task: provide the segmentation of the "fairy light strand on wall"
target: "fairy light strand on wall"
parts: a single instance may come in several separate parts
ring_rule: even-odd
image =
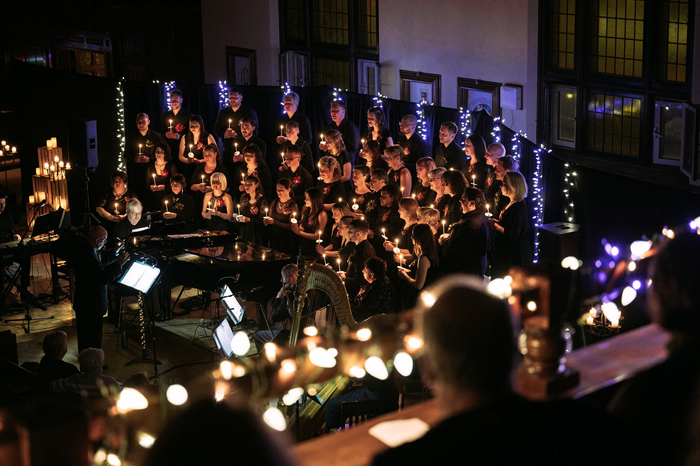
[[[175,81],[164,82],[165,101],[169,111],[173,110],[170,104],[170,93],[177,88],[176,87]]]
[[[564,205],[563,203],[564,214],[566,221],[571,223],[575,222],[574,207],[573,193],[572,191],[575,186],[575,182],[577,179],[577,172],[571,170],[570,162],[564,163],[564,181],[563,185]]]
[[[126,144],[125,139],[125,121],[124,100],[123,79],[117,82],[117,96],[116,100],[118,129],[117,130],[117,138],[119,142],[118,167],[118,170],[122,171],[126,171],[126,166],[124,162],[124,156]]]
[[[425,117],[424,106],[431,105],[424,99],[423,99],[415,105],[417,105],[416,114],[417,112],[417,124],[416,131],[421,138],[425,141],[427,141],[428,134],[427,127],[427,122]]]
[[[465,141],[472,133],[472,125],[471,112],[460,107],[459,110],[460,114],[459,121],[459,127],[460,133]]]
[[[228,106],[229,102],[228,98],[230,89],[227,85],[226,81],[218,81],[219,91],[219,102],[220,110]]]

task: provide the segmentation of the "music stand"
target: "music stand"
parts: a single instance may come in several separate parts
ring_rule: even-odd
[[[57,218],[62,219],[63,215],[55,216],[58,211],[51,212],[38,217],[35,216],[38,210],[35,205],[32,217],[28,220],[27,227],[20,240],[18,245],[20,259],[19,266],[12,278],[11,283],[8,287],[8,290],[15,286],[23,270],[26,254],[25,250],[26,246],[25,239],[33,220],[35,223],[35,228],[40,220],[40,228],[45,229],[54,222],[50,219]],[[54,318],[54,316],[32,317],[30,310],[30,300],[26,295],[24,299],[25,315],[21,318],[9,319],[5,319],[4,322],[14,322],[27,321],[26,327],[22,327],[25,333],[30,333],[31,320],[49,320]],[[42,310],[47,310],[40,303],[39,305]],[[63,208],[58,210],[63,212]],[[47,228],[46,233],[50,232]],[[39,207],[44,204],[38,204]]]
[[[157,366],[162,363],[156,359],[156,345],[154,327],[155,323],[153,319],[150,319],[154,357],[150,358],[147,351],[146,344],[146,326],[144,316],[144,297],[150,290],[157,281],[160,274],[160,269],[138,261],[131,263],[128,269],[120,278],[118,283],[123,286],[129,288],[138,292],[139,315],[142,347],[142,356],[126,363],[127,366],[145,362],[154,364],[155,377],[159,376]]]
[[[234,336],[231,323],[228,317],[224,317],[222,321],[213,329],[212,336],[222,358],[227,359],[233,356],[233,350],[230,346]]]

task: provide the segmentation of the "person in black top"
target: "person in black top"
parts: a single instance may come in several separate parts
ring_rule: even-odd
[[[498,164],[498,159],[505,155],[505,147],[499,143],[494,143],[488,146],[485,157],[486,162],[489,167],[489,171],[487,175],[486,182],[483,190],[486,204],[488,204],[492,209],[494,206],[494,199],[497,193],[499,192],[502,181],[497,178],[496,172],[496,168]]]
[[[250,175],[258,178],[261,184],[264,195],[266,199],[271,199],[273,191],[272,179],[269,167],[265,162],[261,151],[257,144],[247,144],[243,149],[243,163],[236,166],[236,171],[232,178],[236,179],[240,175],[241,182]],[[232,191],[238,191],[242,194],[245,190],[243,183],[239,184],[234,182],[234,185],[238,184],[238,188],[232,188]],[[234,196],[234,201],[238,196]]]
[[[193,115],[190,120],[189,132],[181,139],[178,158],[184,167],[183,174],[190,179],[197,165],[204,162],[204,148],[211,144],[216,145],[216,141],[212,135],[206,132],[201,116],[197,115]]]
[[[102,338],[103,316],[107,310],[107,284],[121,273],[121,267],[130,257],[124,250],[116,257],[112,254],[105,253],[98,255],[98,251],[107,243],[107,232],[102,226],[93,226],[89,231],[87,236],[77,247],[72,256],[73,267],[75,275],[75,298],[72,305],[76,316],[76,325],[79,351],[89,348],[101,348]]]
[[[367,141],[360,151],[359,157],[360,161],[358,165],[364,165],[368,167],[370,171],[379,168],[386,170],[388,170],[388,166],[386,162],[383,158],[384,151],[379,152],[379,143],[376,141]]]
[[[355,249],[349,259],[347,272],[336,272],[344,280],[348,294],[351,300],[356,296],[361,286],[366,283],[363,272],[365,261],[369,258],[376,257],[376,252],[367,239],[370,230],[368,223],[364,220],[354,220],[350,223],[349,236],[355,244]]]
[[[484,197],[482,192],[476,188],[467,187],[461,199],[462,210],[463,214],[461,218],[447,234],[441,235],[439,240],[442,250],[442,260],[441,267],[444,274],[466,273],[483,279],[487,266],[487,252],[489,240],[489,230],[486,222]]]
[[[386,148],[394,145],[393,138],[390,130],[387,128],[388,124],[383,110],[379,107],[372,107],[367,111],[368,130],[364,137],[362,144],[364,147],[364,140],[368,141],[376,141],[379,146],[379,152],[383,153]]]
[[[268,167],[275,167],[279,162],[279,158],[275,159],[275,153],[267,154],[267,147],[264,141],[260,138],[254,135],[256,128],[254,121],[250,118],[247,117],[240,120],[240,134],[234,139],[234,156],[226,159],[228,164],[232,163],[237,164],[244,162],[242,154],[235,155],[236,153],[240,152],[242,153],[243,149],[251,144],[253,144],[259,148],[263,159]],[[227,164],[228,169],[232,167]]]
[[[189,233],[193,228],[193,221],[197,212],[193,198],[185,193],[186,187],[186,180],[182,174],[177,174],[171,177],[170,186],[172,192],[163,198],[163,205],[159,208],[166,211],[162,215],[167,224],[184,223],[184,231]]]
[[[433,158],[425,157],[420,159],[416,163],[416,168],[417,182],[411,195],[417,200],[418,204],[422,207],[434,205],[437,193],[431,189],[429,173],[437,167]]]
[[[96,213],[102,218],[101,223],[106,230],[108,235],[112,234],[112,238],[108,240],[108,247],[114,246],[114,229],[117,224],[124,220],[126,216],[126,209],[128,201],[136,197],[135,193],[127,188],[128,177],[125,172],[117,171],[111,175],[110,179],[111,191],[104,196],[99,200],[96,209]]]
[[[357,155],[360,142],[359,131],[356,125],[346,118],[346,106],[345,102],[339,100],[332,102],[330,112],[332,121],[325,129],[324,134],[331,130],[337,130],[341,135],[345,145],[348,159],[352,165],[357,164]],[[319,149],[325,153],[329,150],[328,146],[322,140],[319,145]]]
[[[182,92],[178,90],[173,90],[170,94],[170,102],[171,110],[162,114],[160,125],[160,134],[165,136],[165,139],[169,146],[171,154],[179,154],[181,140],[189,131],[189,125],[192,115],[189,110],[182,108],[183,99]],[[176,163],[180,172],[183,170],[184,164],[178,159]]]
[[[270,203],[269,210],[263,220],[264,225],[268,231],[269,243],[270,248],[287,254],[294,259],[298,256],[299,248],[298,237],[291,231],[291,222],[292,218],[297,220],[301,218],[298,206],[293,197],[292,184],[292,180],[285,178],[281,178],[276,185],[276,190],[277,198]]]
[[[343,184],[340,179],[341,177],[341,168],[336,158],[329,156],[325,156],[320,159],[319,164],[320,179],[317,184],[323,195],[323,209],[330,211],[335,203],[345,200],[346,194]]]
[[[164,140],[160,134],[150,129],[150,117],[145,113],[139,113],[136,118],[137,131],[130,134],[126,139],[126,143],[124,157],[127,163],[127,173],[132,182],[132,188],[140,199],[149,199],[149,183],[147,180],[147,175],[148,163],[152,161],[155,157],[155,148],[156,144]]]
[[[252,109],[242,105],[243,95],[241,89],[237,88],[231,88],[229,92],[229,102],[230,106],[224,108],[219,112],[214,127],[214,134],[221,138],[223,144],[224,156],[226,160],[230,159],[235,151],[234,148],[234,142],[241,132],[241,123],[244,118],[250,119],[254,132],[258,125],[258,117],[256,112]]]
[[[504,155],[498,159],[494,172],[498,183],[499,189],[494,195],[492,208],[493,216],[497,219],[500,213],[510,201],[509,197],[503,193],[501,189],[505,175],[509,172],[518,170],[518,164],[514,157],[508,155]]]
[[[327,155],[325,156],[331,156],[336,159],[340,167],[341,173],[341,179],[346,193],[352,192],[352,186],[351,182],[353,165],[350,160],[340,133],[335,130],[326,131],[326,144],[328,148]]]
[[[67,338],[67,334],[60,330],[47,334],[44,338],[42,347],[44,354],[40,362],[39,371],[39,375],[45,382],[49,383],[55,380],[66,378],[80,372],[75,365],[62,361],[68,350]]]
[[[169,147],[164,140],[155,144],[154,153],[154,157],[149,163],[147,167],[147,181],[150,192],[148,198],[147,209],[157,211],[163,209],[162,199],[170,192],[170,180],[172,176],[178,173],[176,166],[171,160]]]
[[[492,278],[501,278],[508,274],[510,267],[515,266],[529,266],[532,262],[532,248],[527,237],[527,233],[530,225],[528,211],[524,199],[527,195],[527,185],[522,175],[517,172],[507,172],[503,180],[502,193],[511,199],[510,203],[502,210],[498,219],[488,218],[489,227],[495,231],[495,244],[494,259],[492,265]]]
[[[392,313],[394,309],[394,288],[386,274],[387,263],[382,259],[377,257],[370,257],[364,261],[363,276],[366,283],[362,285],[356,296],[351,303],[352,314],[356,322],[361,322],[375,315]]]
[[[458,128],[456,124],[452,122],[445,122],[440,126],[439,138],[440,144],[435,152],[435,161],[436,165],[450,169],[461,171],[466,163],[466,155],[462,149],[455,143],[455,138]]]
[[[414,307],[420,291],[429,286],[440,277],[441,273],[439,263],[437,247],[433,233],[429,226],[425,224],[418,224],[412,230],[411,237],[413,244],[413,249],[412,253],[414,260],[406,267],[404,264],[398,271],[398,277],[403,281],[399,283],[398,289],[401,290],[401,299],[403,303],[403,308],[409,309]]]
[[[401,134],[398,139],[397,143],[403,148],[404,152],[403,160],[404,164],[409,170],[415,179],[415,163],[421,158],[431,156],[428,144],[416,133],[417,119],[414,115],[409,114],[403,117],[399,125]]]
[[[298,276],[298,265],[293,263],[283,266],[281,273],[281,280],[282,286],[272,302],[269,317],[269,321],[273,323],[268,330],[259,330],[252,336],[258,350],[262,349],[265,343],[273,341],[279,337],[281,343],[286,343],[285,339],[288,339],[291,324],[290,320],[294,313],[294,306],[296,287]]]
[[[276,128],[282,127],[286,128],[289,122],[293,121],[297,123],[300,137],[311,146],[313,141],[313,136],[309,119],[306,115],[298,111],[299,101],[299,97],[297,93],[290,91],[283,97],[284,112],[276,119]],[[288,137],[281,135],[276,138],[277,144],[282,145]],[[316,164],[317,160],[317,154],[314,154],[311,162],[312,166]]]
[[[300,165],[300,161],[303,156],[299,147],[295,145],[288,145],[285,154],[285,165],[286,169],[280,174],[280,179],[290,179],[292,190],[292,196],[299,206],[304,204],[304,194],[308,188],[314,186],[314,181],[310,172]]]
[[[421,373],[435,395],[441,421],[419,439],[379,453],[373,460],[372,466],[446,464],[553,466],[557,465],[580,466],[592,464],[590,456],[571,454],[579,448],[581,436],[593,431],[598,435],[624,435],[626,439],[596,448],[596,464],[608,466],[620,464],[649,464],[639,458],[647,450],[634,454],[638,444],[619,426],[603,413],[570,400],[558,400],[546,402],[530,402],[516,395],[512,386],[515,343],[512,312],[506,300],[496,298],[485,291],[481,282],[467,276],[452,276],[438,282],[427,290],[425,296],[432,299],[419,299],[414,313],[416,321],[421,323],[418,337],[424,342],[421,360]],[[571,419],[577,419],[575,423],[566,423]],[[643,406],[655,403],[649,400]],[[667,393],[665,388],[658,393]]]
[[[467,186],[466,180],[465,179],[461,172],[457,171],[448,170],[443,173],[442,180],[445,194],[452,196],[447,206],[445,218],[448,228],[453,224],[459,221],[462,216],[462,211],[461,198]]]
[[[412,174],[402,161],[403,149],[398,145],[393,145],[384,150],[384,159],[387,163],[389,167],[387,174],[389,185],[395,185],[399,187],[402,196],[409,196],[412,191]]]
[[[126,209],[127,214],[126,219],[117,224],[115,228],[114,234],[116,238],[117,245],[124,243],[132,234],[145,235],[147,234],[150,227],[150,223],[146,218],[142,216],[143,206],[138,199],[132,199],[127,202]]]
[[[323,193],[318,188],[312,187],[307,190],[305,194],[305,200],[300,219],[292,218],[291,223],[291,229],[293,233],[299,236],[300,254],[310,256],[320,260],[320,255],[316,251],[316,241],[319,237],[318,232],[325,231],[328,220],[328,216],[324,209],[323,202]]]
[[[469,164],[462,169],[462,172],[470,186],[483,190],[488,173],[488,166],[486,163],[486,146],[483,138],[479,135],[471,134],[465,141],[465,154],[470,157]]]
[[[286,137],[281,146],[281,151],[285,156],[291,146],[296,146],[301,152],[302,157],[300,163],[309,173],[313,173],[315,169],[315,163],[309,143],[300,136],[300,131],[299,124],[295,121],[289,121],[286,126]],[[284,166],[284,160],[279,168],[279,172],[282,172],[288,167]]]

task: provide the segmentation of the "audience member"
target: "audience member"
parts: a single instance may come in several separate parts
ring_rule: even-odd
[[[62,361],[68,350],[68,338],[66,333],[60,330],[48,334],[44,337],[43,344],[43,349],[44,355],[41,360],[39,366],[39,375],[45,382],[49,383],[59,379],[63,379],[80,372],[75,365]]]
[[[640,464],[644,454],[634,452],[638,445],[630,443],[630,436],[602,413],[567,400],[560,400],[543,403],[529,402],[515,395],[511,385],[515,343],[512,315],[506,302],[485,293],[480,281],[468,277],[456,275],[440,281],[425,291],[415,310],[418,332],[424,343],[423,356],[419,359],[422,376],[434,395],[443,420],[420,439],[381,453],[375,457],[373,465],[477,464],[570,465],[590,465],[591,456],[577,454],[581,440],[592,432],[604,438],[616,438],[617,442],[599,442],[596,446],[594,463],[607,465]]]
[[[59,393],[71,392],[79,394],[85,397],[98,397],[108,395],[119,388],[119,383],[112,377],[103,375],[104,353],[102,349],[89,347],[80,351],[78,358],[80,366],[80,372],[63,379],[55,380],[50,384],[49,389],[54,392]]]
[[[621,388],[609,406],[611,413],[625,423],[626,428],[638,437],[651,464],[678,465],[689,466],[698,462],[698,417],[700,381],[700,269],[700,236],[693,233],[686,233],[669,240],[653,262],[650,275],[651,285],[648,290],[648,301],[653,320],[670,333],[670,339],[667,345],[669,356],[664,362],[635,376]]]
[[[188,407],[175,419],[169,422],[166,428],[158,437],[142,464],[150,466],[190,466],[194,464],[211,465],[224,465],[234,461],[241,464],[254,463],[258,466],[293,466],[295,462],[287,447],[277,435],[259,421],[259,415],[245,409],[231,407],[225,403],[216,402],[212,399],[197,402]],[[212,442],[212,432],[216,433],[217,440]],[[241,447],[232,450],[234,444]]]

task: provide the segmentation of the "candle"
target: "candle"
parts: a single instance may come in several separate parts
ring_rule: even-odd
[[[72,168],[70,163],[66,163],[66,167],[65,165],[66,170],[71,170],[71,168]]]
[[[172,122],[173,124],[173,120],[171,118],[169,121],[170,124],[169,129],[171,133],[173,128]]]
[[[46,198],[46,193],[43,191],[39,191],[38,193],[37,191],[38,198],[38,202],[43,202]]]
[[[296,212],[293,212],[292,215],[293,217],[290,222],[293,224],[296,224],[297,222],[296,216]]]
[[[399,239],[398,237],[395,241],[396,247],[400,246],[399,245]]]
[[[283,127],[283,125],[280,125],[280,136],[284,136]]]
[[[208,211],[211,210],[211,201],[209,201],[208,204],[207,209]]]
[[[238,211],[238,215],[240,215],[240,204],[237,205]]]
[[[56,137],[52,137],[51,140],[52,146],[53,148],[57,148],[57,139]]]
[[[318,237],[317,243],[321,243],[322,241],[321,237],[322,233],[322,232],[320,229],[318,232],[319,239]]]
[[[228,129],[231,130],[231,127],[232,119],[229,119],[228,122]]]
[[[238,143],[236,142],[234,143],[235,149],[235,153],[238,154],[238,150],[237,149]]]
[[[168,205],[168,201],[166,200],[165,202],[166,212],[169,212]]]
[[[44,175],[47,176],[49,175],[49,165],[48,163],[44,163]]]
[[[488,204],[486,204],[487,212],[486,216],[489,217],[491,217],[490,210],[490,205]]]
[[[475,187],[476,186],[475,179],[475,175],[472,175],[472,183]]]
[[[285,156],[284,152],[279,153],[281,154],[281,157],[284,164],[284,160]]]
[[[361,145],[364,146],[365,144],[365,139],[361,139]]]
[[[321,142],[324,142],[324,133],[321,133],[320,138],[321,138]]]
[[[41,170],[38,166],[36,169],[36,175],[41,175]]]
[[[266,208],[265,209],[265,216],[267,219],[268,215],[268,210],[270,209]]]
[[[326,265],[327,267],[326,255],[325,253],[323,254],[322,255],[324,261],[324,265]]]
[[[0,145],[4,146],[5,144],[6,146],[6,140],[5,142],[4,140],[0,142]],[[48,141],[50,140],[47,140],[47,144],[48,146]]]
[[[412,193],[412,198],[415,199],[416,197],[415,192],[413,195]]]
[[[385,228],[382,228],[382,236],[386,241],[387,239],[387,238],[385,234]]]
[[[64,168],[64,163],[65,162],[61,161],[59,163],[59,168],[62,168],[60,169]]]
[[[339,257],[337,260],[338,267],[338,271],[340,272],[342,271],[341,268],[341,260]]]
[[[343,201],[341,197],[339,197],[338,200],[339,203]]]
[[[202,182],[203,185],[204,183],[205,176],[203,175],[201,176]],[[154,178],[155,180],[155,176],[154,174]]]
[[[29,204],[34,204],[35,202],[35,197],[32,195],[30,195],[29,198]]]
[[[59,157],[57,156],[54,157],[54,162],[57,163],[58,163],[59,159]]]
[[[589,315],[586,320],[586,324],[589,325],[594,325],[594,318],[589,313]]]
[[[142,154],[142,144],[139,144],[139,151],[138,155],[141,156]]]
[[[245,180],[245,172],[241,172],[241,184],[244,184]]]
[[[445,234],[445,225],[446,221],[444,220],[442,220],[443,234]]]
[[[401,191],[402,196],[403,198],[404,189],[403,185],[400,189]]]
[[[115,211],[114,211],[116,215],[119,215],[118,205],[119,204],[115,202],[114,207],[115,207]]]
[[[60,198],[60,207],[64,210],[68,209],[67,208],[67,199],[58,197]]]
[[[157,186],[156,181],[156,175],[155,173],[152,175],[153,179],[153,184]]]

